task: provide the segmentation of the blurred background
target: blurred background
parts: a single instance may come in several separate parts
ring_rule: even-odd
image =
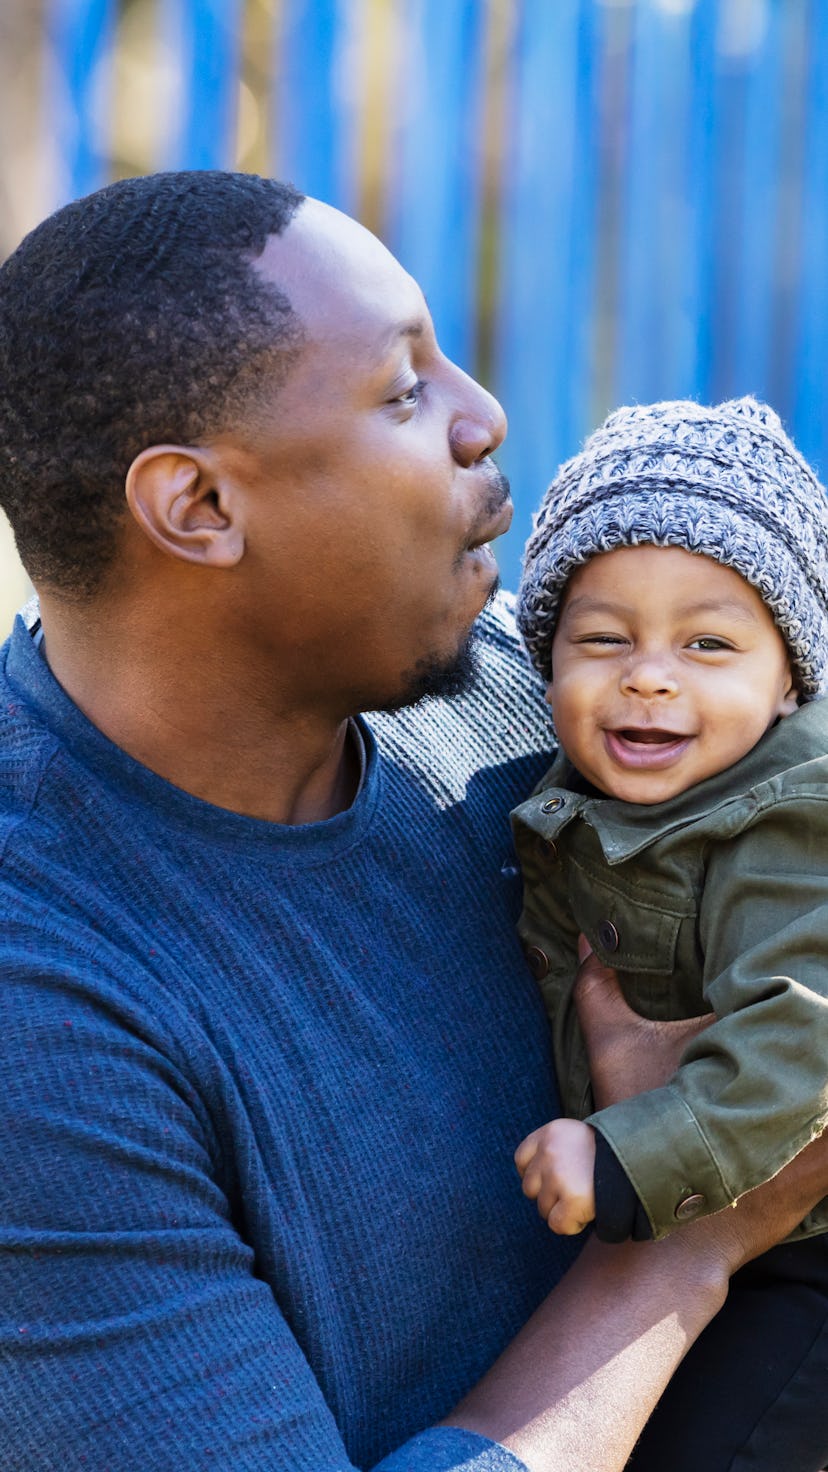
[[[616,402],[683,396],[712,400],[749,392],[770,400],[820,473],[828,474],[828,422],[821,391],[828,362],[828,7],[823,0],[0,0],[0,255],[50,210],[117,177],[169,167],[227,167],[274,174],[356,215],[380,235],[424,286],[444,349],[501,396],[510,418],[510,436],[499,458],[512,481],[517,510],[513,530],[499,545],[505,584],[514,587],[533,508],[556,467]],[[0,633],[28,589],[5,526],[0,529]]]

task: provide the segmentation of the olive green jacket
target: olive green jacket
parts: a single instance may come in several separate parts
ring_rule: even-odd
[[[647,806],[583,794],[571,765],[561,753],[533,796],[511,815],[525,885],[520,934],[551,1017],[564,1108],[601,1130],[627,1173],[650,1219],[655,1237],[662,1237],[689,1216],[717,1211],[774,1174],[828,1124],[828,700],[809,703],[778,723],[740,763],[665,803]],[[718,1020],[686,1049],[680,1068],[667,1085],[593,1113],[586,1058],[571,999],[578,932],[583,931],[602,961],[616,968],[627,999],[638,1012],[653,1019],[683,1018],[714,1010]],[[799,1236],[828,1229],[828,1197],[793,1234]]]

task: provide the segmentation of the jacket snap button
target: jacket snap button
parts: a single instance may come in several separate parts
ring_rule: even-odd
[[[675,1218],[680,1221],[687,1221],[697,1216],[707,1203],[704,1194],[692,1194],[683,1199],[675,1208]]]
[[[615,926],[611,922],[604,920],[598,925],[598,936],[599,942],[603,949],[611,952],[616,950],[619,945],[619,936]]]
[[[557,796],[546,800],[542,803],[541,811],[545,813],[554,813],[564,806],[564,798]]]
[[[557,846],[554,841],[540,836],[537,841],[537,850],[541,858],[552,860],[557,859]]]
[[[527,948],[525,953],[527,962],[532,973],[536,980],[540,980],[547,975],[550,968],[549,958],[540,947],[532,945]]]

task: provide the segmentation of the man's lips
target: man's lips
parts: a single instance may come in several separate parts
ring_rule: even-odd
[[[691,734],[650,727],[644,728],[625,727],[616,729],[605,729],[604,738],[608,753],[616,763],[629,769],[658,769],[669,766],[684,754],[694,738]]]
[[[508,530],[512,520],[513,510],[511,500],[507,499],[500,509],[499,514],[491,520],[482,528],[478,529],[467,544],[466,551],[476,551],[502,535]]]

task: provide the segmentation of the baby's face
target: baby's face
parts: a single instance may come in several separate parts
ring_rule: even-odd
[[[552,649],[553,678],[547,692],[560,742],[575,767],[600,791],[626,801],[651,805],[672,797],[740,760],[777,719],[796,709],[797,696],[785,644],[758,592],[736,572],[706,557],[673,547],[625,547],[596,557],[573,574],[567,586]]]

